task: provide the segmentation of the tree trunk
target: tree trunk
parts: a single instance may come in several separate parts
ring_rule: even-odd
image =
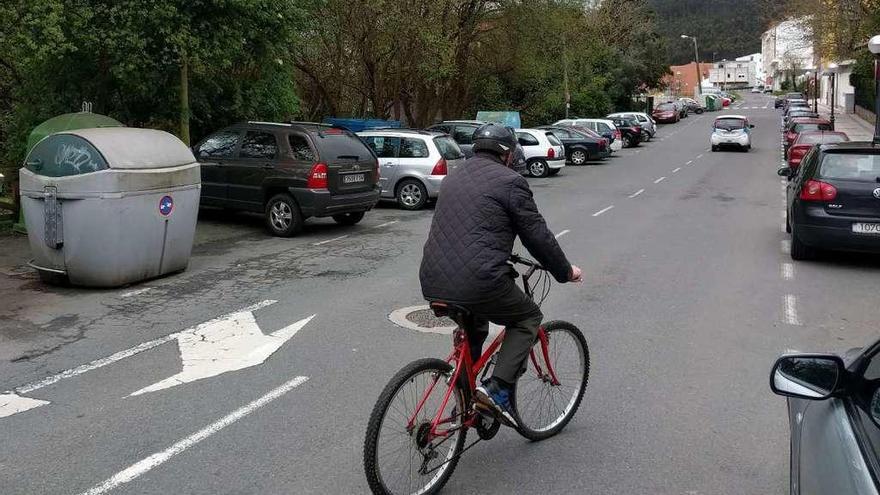
[[[185,54],[181,57],[180,68],[180,139],[188,146],[190,146],[190,111],[188,89],[188,60]]]

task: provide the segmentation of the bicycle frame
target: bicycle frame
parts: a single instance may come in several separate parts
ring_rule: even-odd
[[[450,436],[456,429],[474,427],[478,420],[478,415],[471,407],[471,397],[476,387],[477,377],[501,345],[507,328],[502,329],[475,363],[472,359],[465,330],[459,326],[453,332],[454,349],[445,360],[453,366],[453,373],[449,380],[441,404],[431,423],[428,440]],[[555,385],[560,384],[549,358],[548,349],[549,340],[543,326],[538,328],[537,339],[541,345],[541,357],[546,368],[546,373],[539,363],[533,346],[529,353],[529,358],[540,377]],[[462,420],[461,426],[444,429],[440,426],[454,423],[458,419],[454,416],[444,418],[443,413],[448,404],[456,385],[462,378],[464,372],[467,387],[463,389],[465,393],[465,406],[469,409],[460,413]],[[442,377],[437,376],[422,396],[407,424],[407,430],[412,431],[419,413]],[[529,297],[534,298],[528,283],[529,278],[540,266],[522,261],[516,256],[516,261],[530,266],[529,270],[522,275],[524,290]]]

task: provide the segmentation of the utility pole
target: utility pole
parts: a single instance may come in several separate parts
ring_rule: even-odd
[[[567,54],[565,38],[563,35],[562,45],[563,47],[562,53],[563,57],[564,73],[564,89],[565,111],[565,118],[568,119],[570,110],[570,93],[569,89],[568,66]]]
[[[694,58],[696,66],[697,78],[698,85],[697,86],[697,95],[701,100],[702,94],[702,84],[701,69],[699,59],[698,47],[697,42],[697,38],[693,36],[682,34],[681,37],[683,39],[692,39],[694,44],[695,58]],[[702,104],[702,101],[699,103]]]
[[[875,89],[875,126],[874,135],[872,141],[874,145],[880,144],[880,35],[876,35],[871,38],[868,43],[869,51],[875,56],[874,67]]]

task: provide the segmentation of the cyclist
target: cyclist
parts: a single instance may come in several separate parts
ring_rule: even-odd
[[[504,425],[516,426],[510,399],[510,391],[525,363],[543,317],[538,305],[515,284],[515,271],[508,262],[517,235],[528,252],[560,282],[581,282],[581,270],[569,262],[538,210],[526,179],[512,168],[518,139],[510,128],[497,124],[485,124],[475,131],[473,137],[474,155],[443,181],[420,268],[420,279],[423,296],[430,301],[441,301],[458,305],[469,311],[469,321],[458,322],[466,331],[472,359],[477,360],[487,337],[489,322],[505,326],[506,333],[491,377],[478,386],[475,398],[480,409],[492,412]]]

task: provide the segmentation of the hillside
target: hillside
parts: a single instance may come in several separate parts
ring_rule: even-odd
[[[703,61],[715,60],[728,59],[761,51],[761,34],[772,19],[782,7],[783,2],[768,0],[647,0],[656,12],[658,30],[668,39],[666,59],[669,64],[681,64],[693,61],[693,41],[681,39],[680,34],[694,35],[698,37],[700,56]]]

